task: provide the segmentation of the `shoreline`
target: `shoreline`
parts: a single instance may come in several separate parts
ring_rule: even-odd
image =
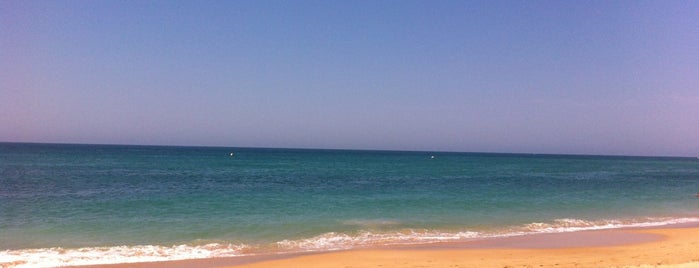
[[[506,237],[490,238],[468,241],[371,247],[332,251],[270,254],[247,256],[169,261],[77,266],[70,266],[85,268],[196,267],[240,267],[245,268],[278,267],[469,267],[640,267],[645,264],[649,267],[699,267],[699,227],[699,223],[685,223],[662,226],[620,228],[557,233],[545,233]],[[658,266],[660,265],[679,265],[677,266]]]

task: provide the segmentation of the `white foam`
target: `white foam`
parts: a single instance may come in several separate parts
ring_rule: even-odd
[[[482,233],[469,231],[453,232],[444,232],[424,230],[405,229],[401,231],[378,233],[365,231],[355,235],[349,235],[341,233],[330,232],[306,239],[292,240],[284,240],[276,243],[279,248],[289,250],[315,251],[322,250],[332,250],[347,249],[364,246],[383,245],[413,244],[461,240],[480,237]]]
[[[699,222],[699,218],[651,218],[620,220],[589,220],[564,218],[565,219],[556,219],[549,223],[532,223],[488,232],[482,231],[463,230],[453,232],[419,229],[404,229],[400,231],[388,232],[376,232],[364,231],[354,235],[332,232],[326,233],[310,238],[294,240],[284,240],[276,243],[277,248],[286,251],[315,251],[348,249],[365,246],[414,244],[472,240],[477,239],[526,235],[530,235],[542,233],[558,233],[591,230],[638,227],[650,227],[684,223]]]
[[[147,245],[135,246],[91,247],[73,249],[55,248],[12,250],[0,251],[0,267],[51,267],[83,265],[162,261],[218,257],[241,256],[240,251],[247,246],[225,245],[214,243],[199,246],[181,245],[175,245],[170,247]]]
[[[537,234],[542,233],[557,233],[590,230],[636,227],[648,227],[699,222],[699,218],[649,218],[618,220],[591,220],[564,218],[546,222],[533,223],[490,231],[457,230],[453,231],[418,229],[405,229],[389,231],[360,231],[355,234],[330,232],[307,238],[284,240],[265,245],[239,245],[214,243],[202,245],[185,245],[163,246],[146,245],[136,246],[92,247],[72,249],[60,248],[29,249],[0,251],[0,267],[51,267],[81,265],[161,261],[240,256],[251,254],[340,250],[368,246],[435,243],[437,242],[464,241],[487,238]],[[392,223],[378,222],[382,224],[392,225]]]
[[[699,222],[699,218],[652,218],[632,219],[620,220],[616,219],[590,220],[563,218],[565,219],[557,219],[550,223],[531,223],[519,228],[514,228],[515,232],[513,232],[518,234],[541,233],[550,233],[571,232],[589,230],[611,229],[620,228],[647,227],[651,227],[687,223],[694,223]]]

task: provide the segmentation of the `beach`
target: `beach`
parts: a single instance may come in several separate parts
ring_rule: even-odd
[[[651,228],[614,229],[551,234],[542,234],[490,239],[469,242],[441,243],[395,247],[348,250],[324,253],[281,255],[233,258],[220,258],[162,262],[121,264],[82,267],[106,268],[147,267],[227,267],[231,268],[322,267],[457,267],[643,267],[699,267],[699,227],[696,223]]]
[[[0,0],[0,268],[139,268],[338,267],[699,267],[699,54],[699,1],[273,1],[46,1]]]
[[[138,268],[441,267],[699,267],[699,53],[699,1],[249,1],[46,1],[0,0],[0,268]]]
[[[574,239],[570,241],[572,247],[528,248],[524,244],[513,248],[507,248],[507,242],[503,241],[502,248],[440,249],[371,250],[358,250],[314,255],[235,266],[249,268],[268,267],[699,267],[699,228],[670,228],[668,229],[651,229],[630,231],[637,235],[654,237],[658,240],[621,245],[611,246],[602,244],[595,246],[576,247]],[[601,231],[601,235],[607,235],[622,231]],[[576,234],[583,238],[593,232]]]

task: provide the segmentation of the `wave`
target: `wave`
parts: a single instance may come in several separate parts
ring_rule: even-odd
[[[520,232],[523,234],[534,233],[552,233],[569,232],[591,230],[611,229],[620,228],[630,228],[651,227],[669,225],[688,223],[694,223],[699,222],[699,218],[690,217],[692,218],[648,218],[638,219],[616,220],[594,220],[594,221],[578,219],[571,219],[567,218],[563,219],[556,219],[551,223],[533,223],[527,224],[520,228]]]
[[[103,247],[89,247],[70,249],[60,247],[36,249],[10,250],[0,251],[0,267],[51,267],[106,264],[163,261],[208,258],[242,256],[246,245],[238,245],[213,243],[204,245],[183,245],[165,246],[147,245]]]
[[[331,232],[308,238],[284,240],[265,245],[213,243],[202,245],[179,245],[167,246],[149,245],[78,248],[74,249],[57,247],[53,248],[10,250],[0,251],[0,267],[50,267],[104,264],[162,261],[241,256],[262,254],[329,251],[375,246],[421,244],[456,241],[467,241],[492,238],[547,233],[557,233],[605,229],[660,226],[685,223],[699,223],[699,218],[652,218],[617,220],[589,220],[564,218],[566,219],[556,219],[550,222],[538,222],[488,231],[478,230],[459,230],[453,231],[418,229],[405,229],[390,231],[374,231],[366,230],[351,234]]]
[[[482,233],[471,231],[445,232],[425,230],[406,229],[401,231],[391,232],[381,232],[381,233],[366,231],[362,231],[355,235],[351,235],[333,232],[327,233],[311,238],[295,240],[285,240],[275,243],[280,248],[290,250],[310,251],[329,250],[337,250],[348,249],[365,246],[378,246],[427,243],[464,240],[477,238],[482,236]]]
[[[550,233],[559,233],[592,230],[623,228],[649,227],[688,223],[699,223],[699,218],[651,218],[616,220],[596,220],[566,219],[557,219],[547,223],[532,223],[487,231],[466,230],[448,231],[421,229],[406,229],[390,232],[361,231],[353,235],[331,232],[305,239],[291,240],[284,240],[276,243],[278,248],[293,251],[309,251],[340,250],[360,247],[375,246],[422,244],[456,241],[464,241],[493,238]]]

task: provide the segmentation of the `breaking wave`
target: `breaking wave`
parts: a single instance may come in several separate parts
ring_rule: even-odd
[[[490,238],[537,234],[542,233],[557,233],[590,230],[637,227],[648,227],[687,223],[699,223],[699,218],[645,218],[647,219],[609,220],[558,219],[549,222],[533,223],[495,230],[486,231],[470,230],[448,231],[420,229],[403,229],[391,231],[374,231],[366,230],[351,234],[335,232],[330,232],[307,238],[282,240],[267,245],[214,243],[202,245],[179,245],[167,246],[149,245],[71,248],[51,248],[8,250],[0,251],[0,267],[52,267],[82,265],[162,261],[241,256],[263,254],[328,251],[377,246],[420,244],[456,241],[467,241]],[[380,225],[393,225],[392,222],[380,222]]]

